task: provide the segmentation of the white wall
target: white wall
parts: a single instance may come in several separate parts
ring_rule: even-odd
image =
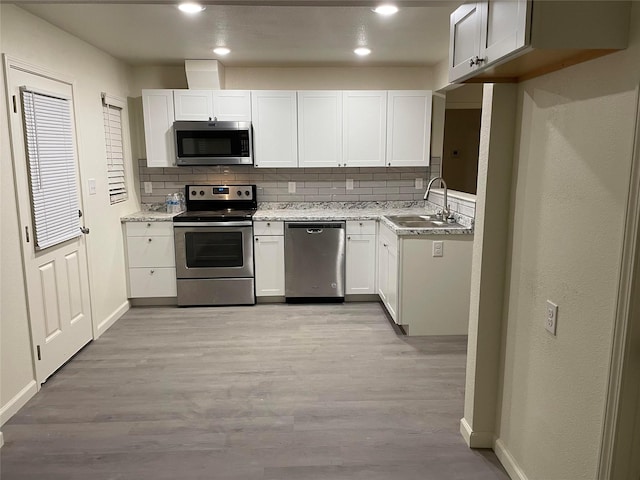
[[[596,478],[605,404],[620,265],[624,220],[631,166],[636,102],[636,88],[640,80],[640,3],[633,1],[631,43],[627,50],[527,81],[518,87],[519,106],[512,194],[510,242],[503,337],[502,380],[496,433],[503,449],[501,457],[512,459],[526,478],[550,480]],[[542,328],[547,298],[560,305],[556,338]]]
[[[0,42],[2,53],[75,79],[75,105],[77,118],[80,171],[83,187],[82,198],[87,226],[92,230],[87,239],[94,327],[106,327],[128,304],[127,300],[123,237],[119,220],[122,215],[138,210],[139,204],[131,167],[127,172],[128,183],[132,190],[128,201],[113,205],[109,204],[106,170],[106,158],[100,92],[105,91],[116,96],[127,97],[131,76],[128,66],[90,45],[37,18],[15,6],[3,4],[0,8]],[[2,79],[1,170],[2,202],[1,206],[2,244],[0,249],[2,262],[1,278],[2,288],[0,328],[2,347],[2,377],[0,381],[0,400],[3,406],[19,392],[33,377],[28,330],[28,323],[20,255],[19,227],[17,218],[6,113],[5,85]],[[85,187],[88,178],[96,178],[97,194],[89,196]],[[130,148],[126,140],[126,153],[130,158]],[[128,123],[126,111],[123,120]]]

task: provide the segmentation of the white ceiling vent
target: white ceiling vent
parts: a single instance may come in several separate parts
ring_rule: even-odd
[[[224,88],[224,65],[216,60],[185,60],[185,71],[187,79],[188,89],[207,89],[218,90]]]

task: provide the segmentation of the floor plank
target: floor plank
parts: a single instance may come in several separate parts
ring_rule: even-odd
[[[259,305],[250,307],[188,308],[133,308],[105,334],[82,351],[45,384],[40,393],[3,427],[5,444],[0,453],[1,480],[150,479],[410,480],[509,479],[492,452],[469,450],[458,432],[463,403],[466,339],[462,337],[408,337],[396,335],[378,303],[352,303],[341,305]]]

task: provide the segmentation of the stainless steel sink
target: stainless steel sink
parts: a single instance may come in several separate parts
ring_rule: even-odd
[[[451,228],[460,227],[459,223],[448,223],[445,221],[436,219],[435,215],[388,215],[387,218],[397,226],[403,228],[430,228],[434,229],[441,228]]]

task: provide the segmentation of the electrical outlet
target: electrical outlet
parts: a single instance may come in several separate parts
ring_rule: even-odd
[[[347,178],[349,179],[346,179],[346,190],[353,190],[354,186],[354,181],[355,180]]]
[[[434,241],[432,245],[432,256],[435,257],[443,257],[443,241]]]
[[[558,306],[547,299],[546,308],[545,329],[553,335],[556,335],[557,326]]]
[[[415,189],[423,189],[423,178],[415,178]]]
[[[144,182],[144,190],[145,194],[149,194],[153,193],[152,182],[147,182]]]
[[[288,193],[295,193],[296,191],[296,182],[291,181],[289,182],[288,183]]]
[[[95,178],[89,178],[88,181],[89,194],[91,195],[95,195],[96,193],[96,182]]]

